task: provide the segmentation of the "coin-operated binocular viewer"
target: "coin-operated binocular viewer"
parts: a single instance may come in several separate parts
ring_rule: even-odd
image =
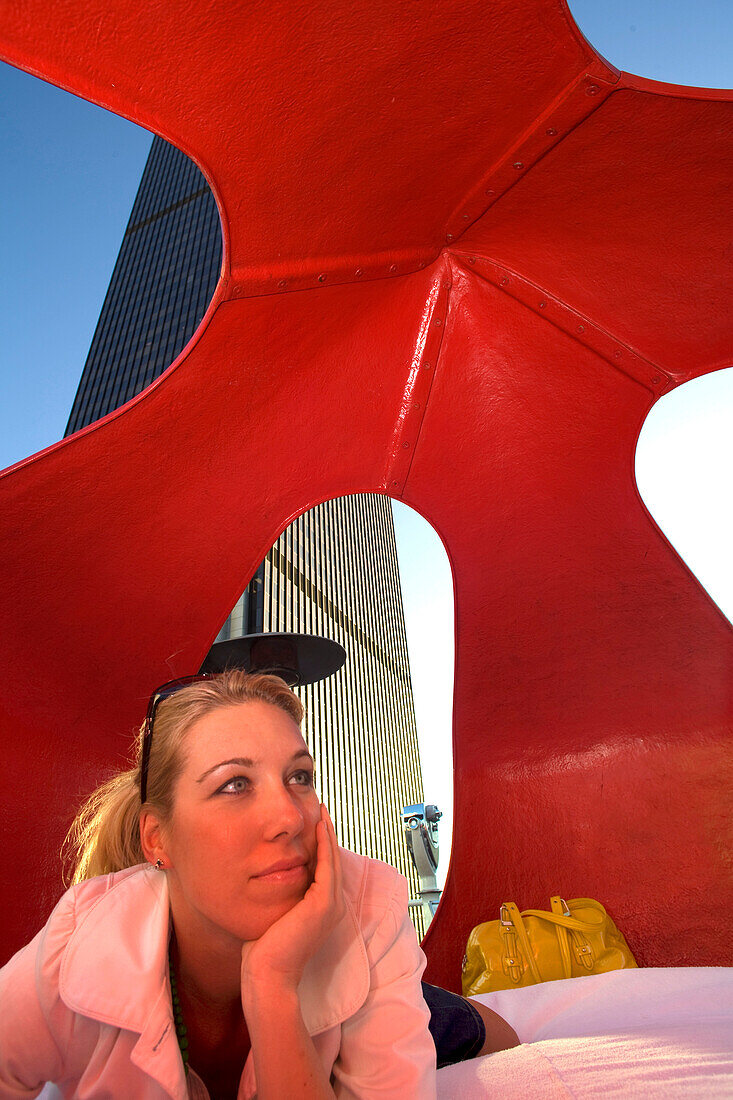
[[[402,814],[406,843],[419,877],[419,899],[410,900],[410,907],[421,907],[425,910],[426,926],[431,922],[442,893],[437,884],[436,875],[439,859],[438,823],[443,814],[436,805],[421,803],[404,807]]]

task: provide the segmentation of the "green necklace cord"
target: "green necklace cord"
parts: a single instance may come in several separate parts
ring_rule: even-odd
[[[185,1074],[187,1077],[189,1072],[188,1061],[189,1057],[187,1029],[184,1022],[178,994],[172,955],[172,948],[169,943],[169,969],[172,1006],[176,1032],[178,1043],[182,1058]]]

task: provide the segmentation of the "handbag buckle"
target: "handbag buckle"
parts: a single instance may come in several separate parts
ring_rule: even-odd
[[[516,933],[512,930],[503,932],[504,944],[504,954],[502,958],[502,967],[503,971],[514,984],[518,984],[521,980],[524,970],[522,963],[521,956],[518,950],[518,946]]]
[[[513,928],[513,922],[509,919],[505,919],[505,913],[508,917],[508,910],[506,905],[502,904],[500,908],[500,921],[503,926],[509,928]]]
[[[592,946],[586,938],[581,933],[573,932],[572,937],[578,963],[588,971],[593,971],[594,959]]]
[[[566,917],[570,917],[571,915],[568,905],[565,899],[561,897],[560,902],[563,907],[563,915]]]

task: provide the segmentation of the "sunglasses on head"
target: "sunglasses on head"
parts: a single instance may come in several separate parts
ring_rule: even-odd
[[[171,680],[158,687],[151,695],[147,710],[144,730],[140,776],[141,805],[145,803],[147,792],[147,777],[155,714],[160,703],[188,685],[212,679],[214,674],[209,672],[192,675]]]

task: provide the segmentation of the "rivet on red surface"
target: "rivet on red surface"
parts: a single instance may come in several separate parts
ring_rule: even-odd
[[[654,376],[652,379],[652,383],[656,385],[661,381],[659,380],[661,380],[659,376]]]
[[[399,482],[397,480],[393,480],[392,484],[394,485],[392,486],[398,486]]]
[[[446,241],[451,243],[454,239],[454,235],[450,233],[446,233]]]
[[[539,306],[540,309],[544,309],[546,306],[546,301],[542,300],[544,301],[540,301]]]
[[[555,136],[557,135],[557,131],[555,128],[551,127],[546,130],[546,134],[549,136]]]
[[[436,318],[434,323],[438,327],[442,325],[442,321],[440,318]]]
[[[501,280],[501,285],[508,285],[509,281],[509,280],[505,275]]]
[[[485,195],[490,197],[491,196],[495,195],[495,191],[493,189],[489,189],[485,190]]]
[[[600,89],[597,85],[591,84],[586,88],[586,94],[590,96],[594,96],[599,93]]]
[[[355,274],[356,277],[360,277],[363,275],[363,271],[360,267],[359,269],[356,269]]]
[[[578,325],[577,327],[577,331],[580,333],[582,333],[585,331],[585,327],[582,325]]]
[[[469,215],[467,214],[463,214],[462,216],[463,220],[468,221],[469,219]]]
[[[469,263],[471,264],[475,264],[476,260],[476,258],[474,257],[469,257]]]
[[[429,363],[431,362],[426,361],[425,363],[424,361],[423,367],[426,369],[430,369],[431,364]]]
[[[420,404],[417,402],[415,402],[413,406],[413,407],[415,410],[419,410],[420,408]]]
[[[619,350],[616,350],[614,354],[615,358],[621,358],[622,354],[623,353]]]
[[[513,164],[514,169],[519,170],[523,169],[524,167],[524,163],[520,161],[518,161]]]
[[[327,274],[325,273],[321,273],[318,277],[318,281],[321,282],[325,282],[327,278]]]
[[[408,444],[410,443],[406,441],[402,443],[403,449],[408,449],[410,444]]]
[[[285,279],[280,279],[278,282],[278,288],[283,289],[287,286],[287,280]]]
[[[391,273],[395,273],[397,270],[397,264],[392,264],[389,269]]]

